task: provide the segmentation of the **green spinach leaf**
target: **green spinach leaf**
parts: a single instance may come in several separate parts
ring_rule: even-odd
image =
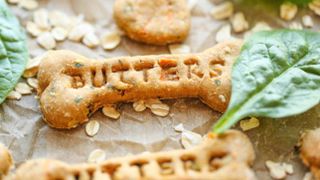
[[[28,57],[25,34],[24,31],[20,26],[18,21],[12,13],[11,13],[4,0],[0,0],[0,104],[4,101],[8,93],[12,90],[19,79],[24,70]]]
[[[233,67],[232,74],[232,94],[230,102],[226,112],[214,126],[213,132],[220,133],[229,128],[241,119],[249,116],[262,117],[279,118],[299,114],[306,111],[320,102],[320,34],[315,32],[291,30],[278,30],[270,31],[258,32],[248,39],[243,47],[240,55]]]

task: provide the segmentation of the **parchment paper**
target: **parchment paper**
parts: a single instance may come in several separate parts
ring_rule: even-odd
[[[142,113],[135,112],[132,108],[132,104],[120,104],[121,116],[119,120],[112,120],[106,117],[100,112],[95,113],[91,118],[99,121],[101,126],[97,135],[89,138],[85,133],[83,126],[67,131],[56,130],[48,127],[42,120],[37,101],[33,95],[25,96],[19,101],[7,100],[0,106],[0,141],[9,147],[12,152],[17,166],[27,159],[47,157],[59,159],[71,163],[86,162],[88,156],[91,151],[98,148],[104,149],[107,154],[106,158],[140,153],[144,151],[162,151],[182,148],[180,141],[181,135],[172,128],[181,122],[186,129],[205,135],[220,116],[219,113],[213,111],[197,99],[184,99],[165,101],[171,107],[169,116],[164,118],[155,116],[148,110]],[[246,132],[250,137],[256,149],[257,158],[254,167],[259,179],[271,179],[263,163],[267,160],[280,161],[294,164],[294,174],[287,179],[301,179],[307,170],[302,164],[298,157],[298,153],[295,146],[298,141],[299,133],[306,129],[320,127],[320,105],[302,115],[281,120],[264,119],[260,118],[261,125],[256,129]],[[117,28],[112,18],[112,12],[113,0],[52,0],[50,1],[41,1],[41,6],[52,10],[57,9],[71,15],[83,14],[85,19],[95,24],[99,36],[104,31]],[[190,46],[192,52],[199,52],[215,45],[215,34],[222,25],[229,21],[216,21],[210,15],[210,11],[214,5],[214,1],[204,0],[199,0],[192,12],[192,28],[189,36],[185,43]],[[123,37],[120,46],[112,51],[105,51],[100,48],[90,49],[81,44],[68,41],[59,44],[57,49],[70,49],[92,58],[111,57],[122,55],[136,55],[168,53],[168,48],[144,45]],[[244,11],[251,27],[258,21],[264,21],[275,27],[284,27],[289,24],[278,19],[278,9],[267,9],[259,5],[253,6],[242,5],[237,2],[236,10]],[[11,8],[24,25],[32,17],[32,13],[13,6]],[[44,52],[36,43],[34,38],[28,38],[30,57],[36,56]],[[319,18],[315,16],[310,12],[305,10],[299,10],[299,17],[303,14],[307,13],[311,14],[317,23]],[[302,21],[298,17],[295,21]],[[237,37],[242,37],[240,33]]]

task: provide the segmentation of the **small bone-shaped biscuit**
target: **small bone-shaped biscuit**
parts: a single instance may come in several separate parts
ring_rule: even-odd
[[[13,166],[13,160],[11,155],[6,147],[0,143],[0,180],[2,179],[2,176],[7,174],[12,166]]]
[[[40,104],[44,119],[51,126],[57,128],[66,129],[73,128],[87,121],[89,116],[98,109],[107,104],[112,104],[120,102],[130,102],[147,99],[156,98],[166,99],[188,97],[198,97],[213,109],[222,112],[226,109],[230,94],[230,80],[231,68],[234,61],[239,54],[241,45],[241,41],[232,41],[219,44],[201,53],[196,54],[176,55],[141,56],[129,57],[121,57],[102,60],[94,60],[86,58],[70,51],[62,50],[48,52],[40,64],[38,73]]]
[[[252,164],[255,157],[253,147],[248,137],[239,131],[232,130],[213,138],[209,138],[203,141],[203,143],[189,150],[177,150],[166,152],[162,152],[123,157],[110,159],[98,164],[91,164],[69,165],[59,161],[46,159],[29,161],[19,167],[13,179],[18,180],[27,180],[35,179],[48,180],[59,179],[68,180],[83,179],[102,180],[149,179],[207,179],[228,180],[232,179],[237,180],[251,180],[255,179],[255,175],[249,167]]]
[[[301,138],[301,146],[300,151],[301,149],[300,156],[306,166],[310,167],[310,169],[314,176],[316,180],[320,180],[320,128],[317,129],[308,131],[303,134]]]

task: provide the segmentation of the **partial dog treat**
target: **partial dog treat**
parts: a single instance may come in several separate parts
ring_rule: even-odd
[[[0,180],[5,176],[3,175],[7,175],[10,169],[13,165],[13,160],[11,155],[6,147],[0,143]]]
[[[307,132],[302,135],[301,142],[301,149],[300,156],[306,166],[310,167],[311,171],[317,180],[320,180],[320,133],[320,128],[318,128],[318,129],[310,131]]]
[[[230,96],[230,77],[232,65],[235,59],[239,54],[242,41],[231,41],[216,45],[216,46],[201,53],[197,54],[164,55],[150,56],[121,57],[102,60],[92,60],[79,55],[73,52],[64,50],[56,51],[49,51],[43,59],[39,67],[38,77],[39,83],[38,91],[40,99],[40,105],[43,115],[44,120],[51,126],[55,128],[67,129],[75,127],[87,121],[89,116],[97,110],[105,105],[113,104],[121,102],[135,102],[139,100],[153,99],[156,98],[167,99],[187,97],[198,97],[213,109],[222,112],[226,109]]]
[[[166,44],[182,42],[188,34],[190,27],[190,11],[187,4],[186,0],[159,0],[155,1],[149,0],[116,0],[114,6],[114,17],[118,25],[125,33],[129,37],[134,40],[145,43],[149,44],[158,45],[166,45]]]
[[[255,175],[249,167],[252,164],[255,157],[252,145],[247,136],[238,131],[230,130],[230,131],[212,138],[208,138],[201,144],[189,150],[178,150],[166,152],[151,153],[110,159],[98,164],[89,164],[69,165],[65,163],[54,160],[43,159],[41,160],[31,160],[20,166],[13,178],[15,180],[24,180],[39,179],[43,180],[64,179],[70,180],[81,179],[105,180],[106,179],[115,180],[136,179],[208,179],[231,180],[251,180],[255,179]]]

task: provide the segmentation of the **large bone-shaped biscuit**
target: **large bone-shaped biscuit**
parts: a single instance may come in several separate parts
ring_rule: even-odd
[[[51,180],[56,179],[69,180],[82,179],[101,180],[152,179],[205,179],[228,180],[250,180],[255,179],[255,175],[249,167],[252,164],[255,157],[252,145],[246,135],[238,131],[232,130],[213,138],[209,138],[203,141],[203,143],[189,150],[177,150],[166,152],[162,152],[123,157],[110,159],[98,164],[87,164],[69,165],[59,161],[46,159],[29,161],[19,167],[13,179],[18,180],[27,180],[32,179]]]
[[[40,104],[44,119],[52,127],[65,129],[72,128],[87,121],[88,116],[104,105],[122,102],[129,102],[153,98],[159,98],[164,99],[188,97],[198,97],[213,109],[222,112],[226,109],[230,94],[230,73],[232,65],[239,53],[241,45],[241,41],[232,41],[219,44],[212,48],[198,54],[176,55],[139,56],[131,57],[122,57],[100,60],[94,60],[86,58],[70,51],[62,50],[48,52],[40,64],[38,73],[39,85]]]

